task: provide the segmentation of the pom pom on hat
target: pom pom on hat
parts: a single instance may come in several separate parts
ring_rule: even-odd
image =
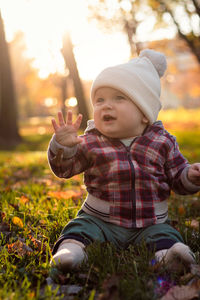
[[[98,88],[105,87],[110,87],[120,91],[129,97],[138,107],[148,119],[150,124],[154,123],[156,120],[159,112],[161,108],[160,95],[160,77],[162,77],[167,67],[166,59],[163,54],[150,49],[146,49],[140,52],[139,57],[131,59],[128,63],[118,65],[104,69],[96,78],[93,82],[91,89],[91,100],[93,101],[96,92]]]
[[[165,71],[167,68],[167,64],[165,55],[159,52],[157,52],[153,50],[149,49],[146,49],[141,51],[139,57],[147,57],[152,63],[157,71],[159,75],[159,77],[161,77],[163,76]]]

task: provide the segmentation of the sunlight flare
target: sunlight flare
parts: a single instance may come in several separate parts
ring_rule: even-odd
[[[66,99],[65,104],[65,106],[68,106],[73,107],[77,106],[77,102],[78,103],[76,98],[74,97],[70,97],[72,98]]]

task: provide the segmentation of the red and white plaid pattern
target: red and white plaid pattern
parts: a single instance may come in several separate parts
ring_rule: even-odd
[[[70,158],[58,157],[52,151],[50,146],[48,152],[49,163],[53,171],[58,177],[69,178],[77,174],[84,172],[84,182],[87,188],[88,193],[99,199],[109,202],[110,206],[109,222],[128,228],[140,227],[145,227],[157,223],[157,217],[155,213],[155,208],[169,197],[171,189],[180,194],[190,194],[191,192],[184,187],[181,180],[181,173],[188,165],[187,161],[180,152],[177,144],[175,138],[164,129],[162,122],[159,121],[148,127],[142,136],[136,138],[129,147],[125,147],[123,143],[117,139],[111,139],[102,135],[94,128],[82,136],[83,142],[77,146],[77,150],[74,156]]]

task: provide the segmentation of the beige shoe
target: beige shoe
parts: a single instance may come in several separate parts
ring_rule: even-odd
[[[189,270],[191,265],[195,263],[195,256],[194,254],[188,246],[182,243],[178,242],[172,246],[172,247],[167,250],[165,254],[162,258],[162,260],[166,266],[167,270],[172,272],[183,273],[185,269],[186,270]]]
[[[50,263],[51,267],[56,267],[61,270],[65,271],[66,270],[77,269],[81,264],[84,260],[87,260],[87,256],[84,250],[85,246],[84,244],[78,241],[70,239],[66,239],[60,244],[56,253],[53,257]]]

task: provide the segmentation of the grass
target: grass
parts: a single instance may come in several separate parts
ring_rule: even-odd
[[[85,191],[81,174],[69,180],[62,180],[54,177],[49,168],[46,157],[46,148],[50,135],[39,136],[35,134],[31,136],[25,136],[24,142],[13,151],[8,152],[0,151],[0,230],[1,234],[0,245],[0,300],[6,299],[11,300],[20,299],[94,299],[103,300],[134,299],[138,300],[159,299],[166,293],[167,289],[174,284],[186,284],[193,277],[192,273],[181,277],[177,274],[168,274],[165,269],[159,271],[157,266],[149,264],[154,254],[148,251],[144,244],[137,248],[132,246],[124,250],[117,250],[110,243],[101,244],[97,243],[88,247],[88,262],[82,266],[78,272],[57,275],[59,285],[48,285],[46,280],[49,276],[49,263],[51,256],[51,250],[63,227],[70,219],[74,218],[85,196]],[[199,228],[200,214],[200,194],[185,197],[176,195],[172,193],[169,202],[170,217],[174,226],[181,232],[185,241],[197,255],[197,261],[199,264],[200,242]],[[192,128],[184,131],[177,127],[176,134],[182,152],[191,162],[200,161],[200,131]],[[80,286],[80,291],[70,295],[65,288],[72,285]]]

